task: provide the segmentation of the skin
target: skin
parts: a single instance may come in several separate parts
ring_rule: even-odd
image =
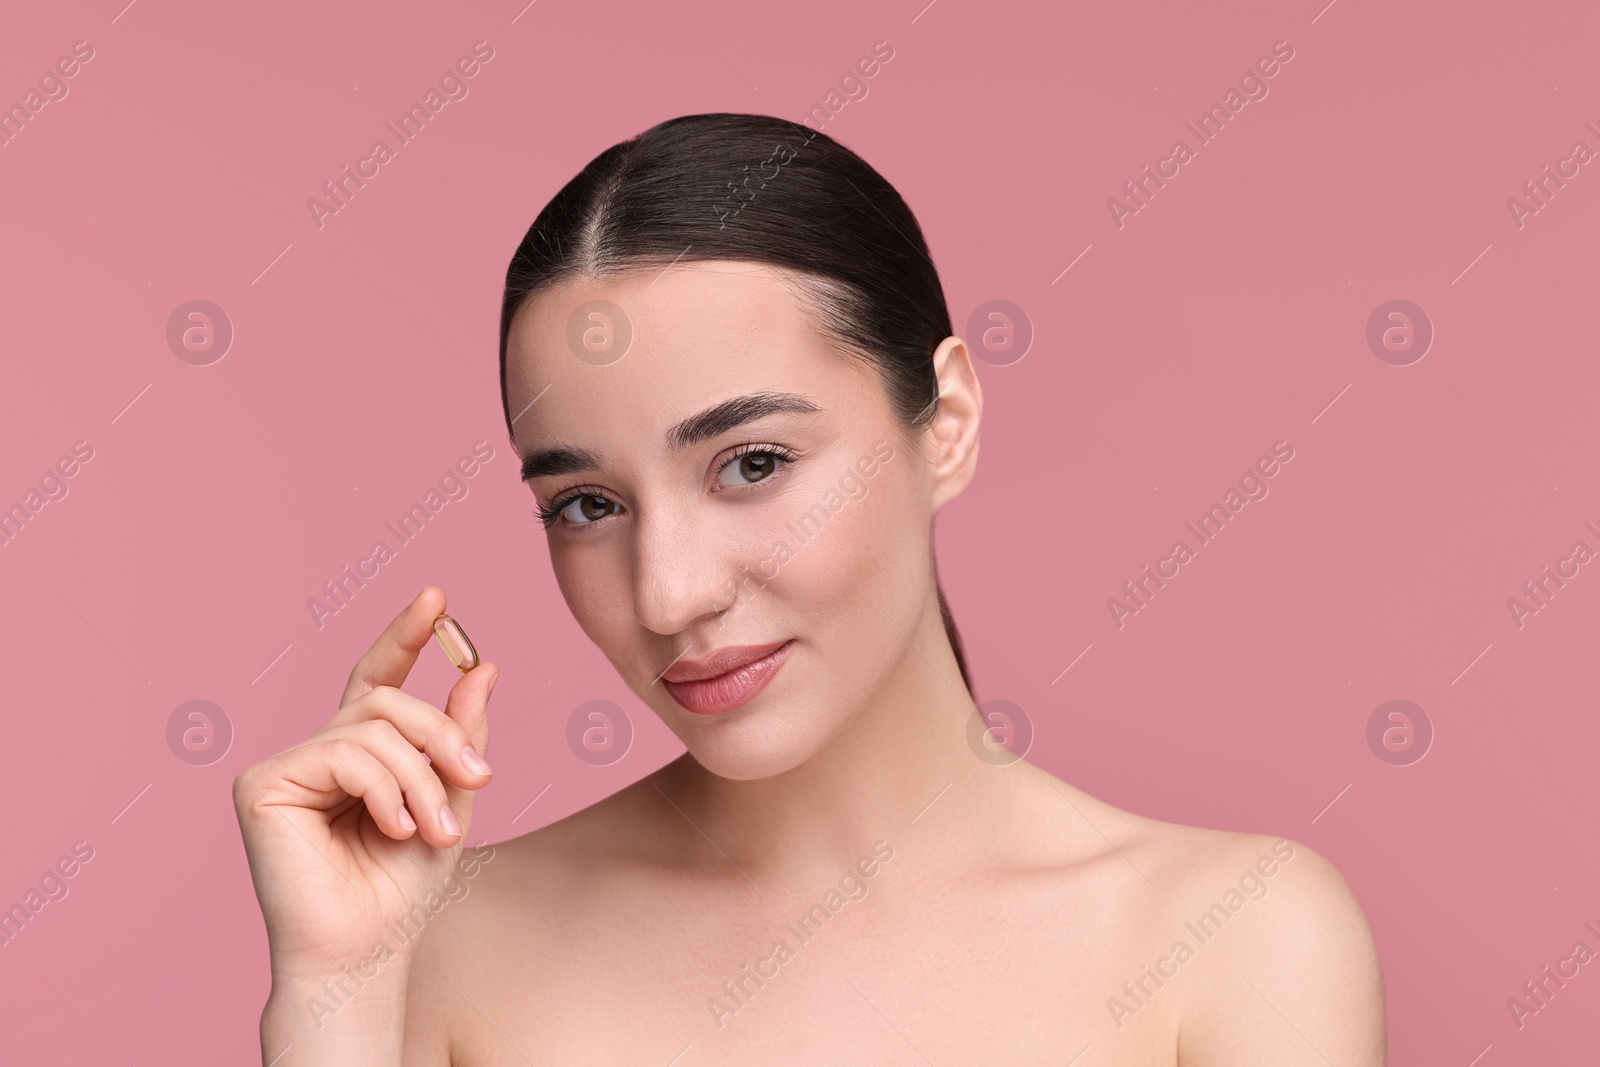
[[[234,793],[273,954],[274,988],[262,1021],[264,1062],[292,1043],[294,1064],[742,1063],[1277,1064],[1384,1064],[1384,987],[1370,932],[1350,889],[1330,862],[1296,841],[1168,824],[1115,809],[1028,763],[978,759],[968,737],[975,713],[940,619],[933,574],[932,519],[974,476],[983,398],[967,346],[954,336],[936,348],[940,411],[930,426],[909,432],[896,421],[876,370],[830,346],[791,276],[760,264],[716,260],[565,283],[526,302],[512,327],[507,394],[515,422],[518,455],[559,447],[597,453],[595,468],[530,480],[541,505],[574,486],[599,496],[548,531],[552,564],[571,614],[633,690],[686,745],[685,755],[590,808],[491,849],[449,904],[318,1027],[306,1005],[322,983],[370,952],[392,921],[465,857],[436,814],[446,798],[469,835],[472,791],[487,783],[459,760],[463,744],[485,750],[490,663],[463,677],[440,712],[398,690],[445,596],[428,586],[355,667],[339,715],[310,741],[241,774]],[[656,680],[673,661],[724,646],[794,639],[786,663],[756,699],[727,713],[695,715]],[[819,410],[765,415],[678,450],[665,444],[668,428],[727,398],[758,392],[801,393]],[[567,349],[567,321],[581,303],[599,298],[624,309],[635,334],[625,357],[599,367]],[[894,450],[803,545],[785,525],[820,501],[882,441]],[[781,539],[794,550],[764,585],[739,585]],[[793,463],[733,459],[742,444],[789,449]],[[390,784],[360,757],[370,743],[402,771]],[[406,832],[393,815],[402,794],[428,817]],[[820,929],[803,940],[793,924],[820,904]],[[400,760],[408,743],[433,757],[419,769]],[[1221,904],[1204,940],[1189,924]]]

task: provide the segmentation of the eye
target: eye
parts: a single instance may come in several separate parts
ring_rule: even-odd
[[[735,486],[755,483],[766,479],[796,458],[795,453],[777,446],[763,445],[745,445],[719,469],[718,486]],[[730,480],[730,473],[735,477]]]
[[[575,526],[587,525],[616,512],[621,506],[599,493],[580,489],[561,494],[547,506],[541,506],[538,511],[541,522],[547,529],[562,522]]]
[[[575,527],[593,525],[600,520],[624,510],[621,505],[593,486],[578,486],[558,493],[549,504],[539,506],[536,511],[544,527],[568,526]],[[782,446],[748,443],[743,445],[718,468],[717,488],[734,488],[768,480],[785,466],[798,460],[798,454]]]

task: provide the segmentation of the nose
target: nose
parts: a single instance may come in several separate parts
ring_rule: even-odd
[[[666,636],[682,632],[703,619],[712,619],[730,607],[737,595],[737,567],[712,529],[702,528],[685,509],[659,504],[641,508],[641,517],[634,525],[635,542],[633,580],[636,617],[650,631]]]

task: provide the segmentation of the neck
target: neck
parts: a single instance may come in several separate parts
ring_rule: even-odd
[[[976,713],[942,622],[935,594],[930,599],[877,692],[866,697],[865,706],[822,750],[789,771],[753,780],[732,780],[709,773],[687,753],[654,776],[659,789],[738,867],[760,881],[758,870],[776,878],[807,875],[849,865],[881,839],[896,848],[920,832],[938,834],[942,847],[956,843],[951,832],[971,831],[976,841],[983,833],[984,797],[1006,787],[997,768],[978,759],[969,744],[968,728]]]

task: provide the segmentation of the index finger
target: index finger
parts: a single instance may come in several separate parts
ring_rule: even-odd
[[[352,671],[340,702],[341,708],[378,686],[401,687],[422,649],[433,636],[433,621],[446,607],[446,594],[436,586],[428,585],[391,622],[358,661]]]

